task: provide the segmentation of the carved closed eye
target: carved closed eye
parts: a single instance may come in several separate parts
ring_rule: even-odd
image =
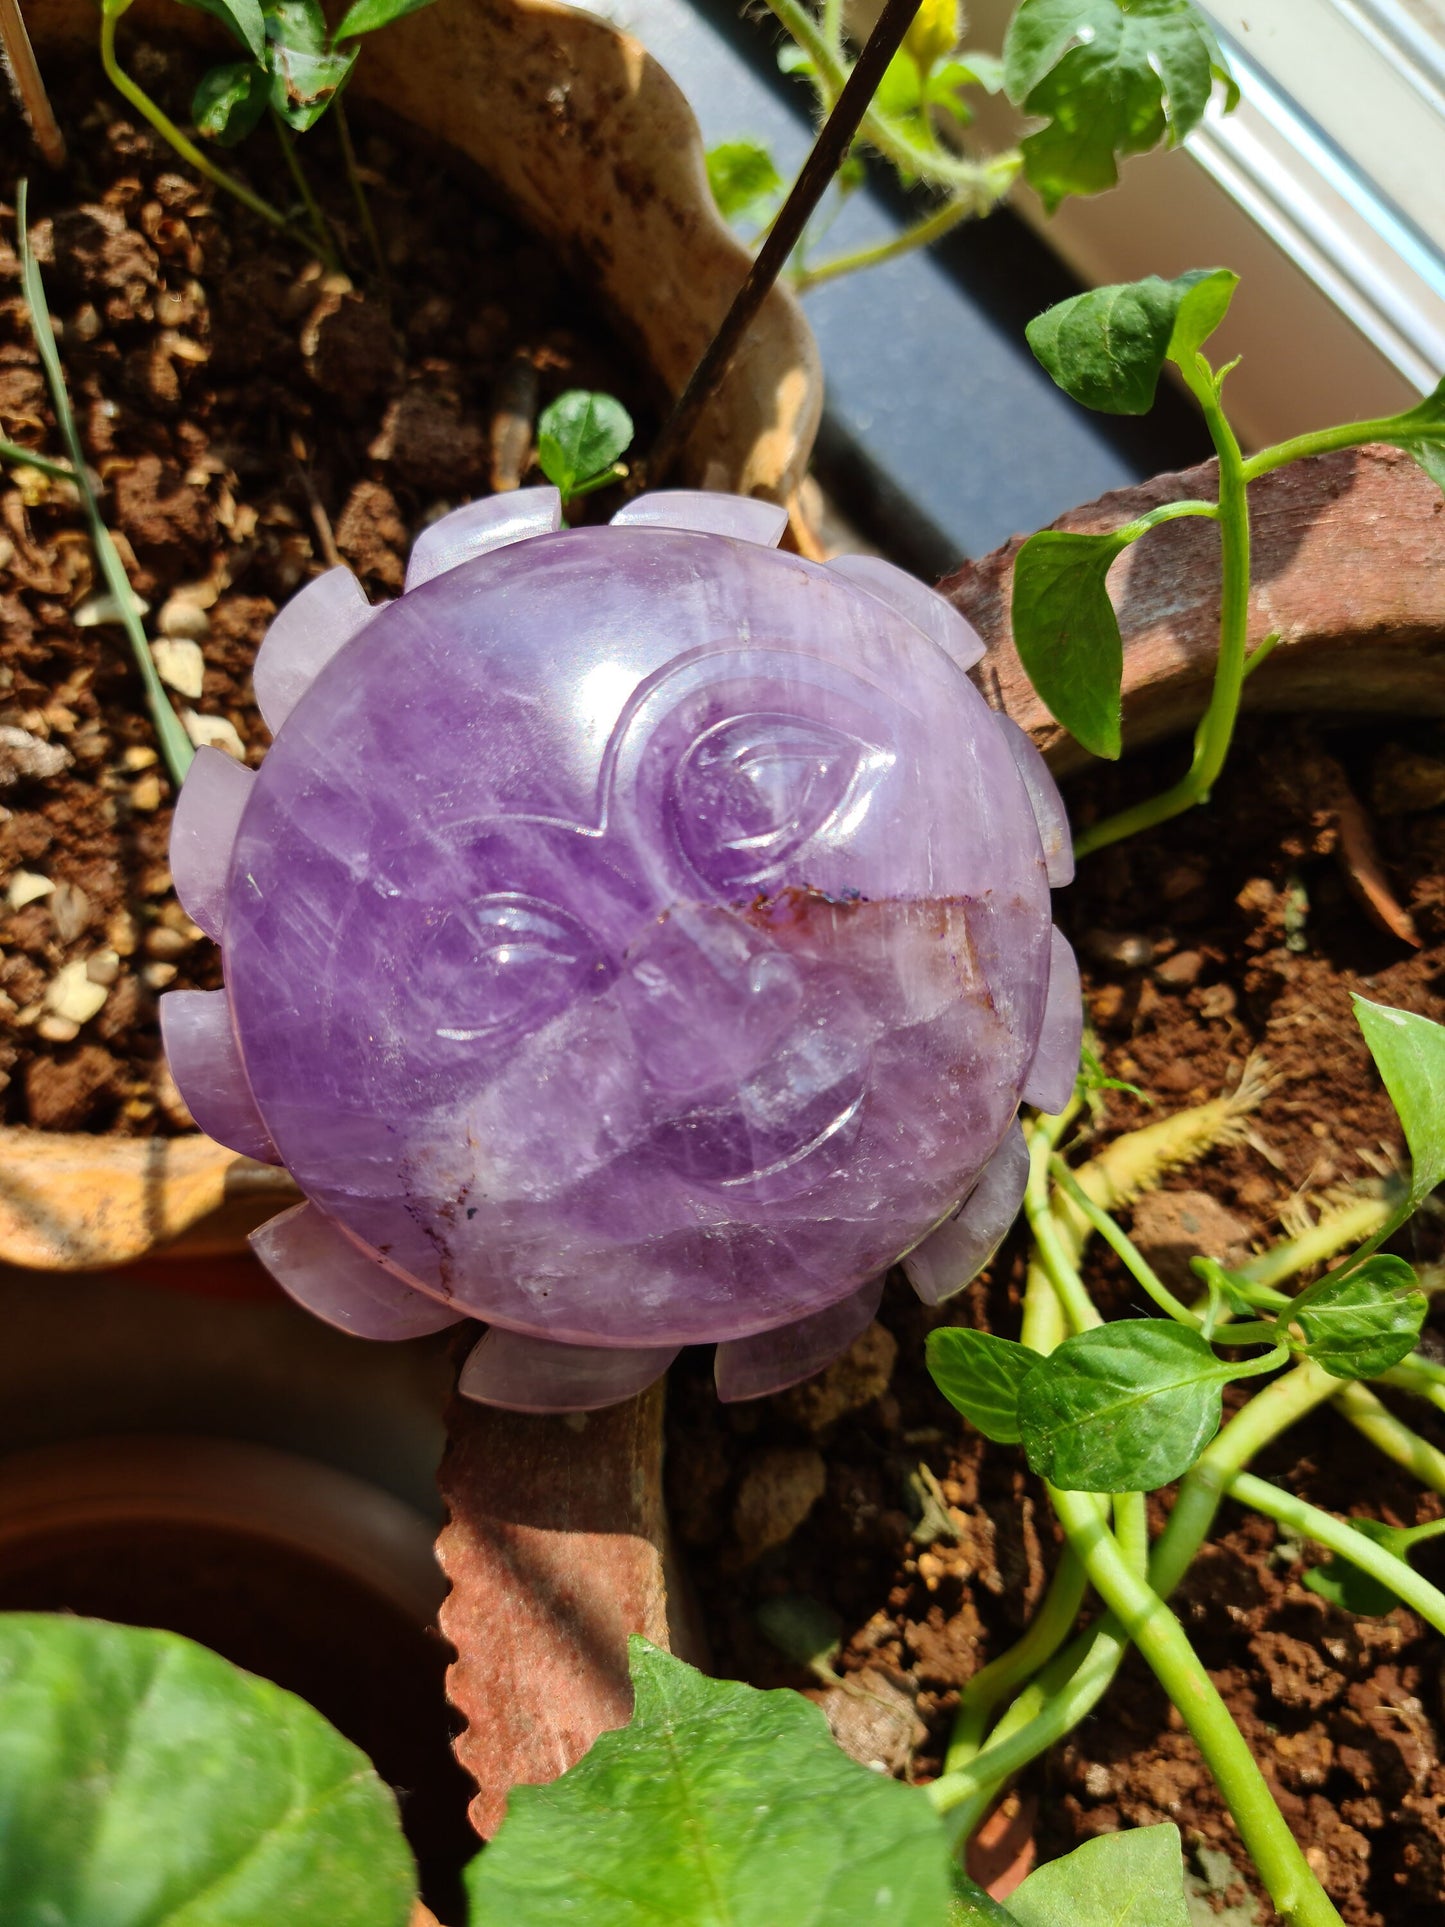
[[[870,791],[893,760],[890,753],[831,725],[774,713],[750,713],[718,723],[696,738],[673,774],[670,799],[678,836],[687,859],[703,880],[720,889],[761,885],[776,879],[785,860],[848,815],[865,809]]]
[[[612,972],[594,937],[579,920],[557,906],[519,894],[504,893],[484,897],[463,910],[448,912],[429,940],[425,968],[439,995],[436,1035],[450,1041],[502,1040],[530,1032],[582,995],[596,993],[610,981]]]

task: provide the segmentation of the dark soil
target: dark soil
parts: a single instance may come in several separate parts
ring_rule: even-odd
[[[391,312],[379,293],[328,120],[298,143],[309,177],[344,250],[351,279],[336,276],[192,176],[109,90],[95,61],[69,71],[51,62],[46,73],[73,157],[63,178],[32,168],[31,223],[83,439],[104,487],[102,506],[157,636],[201,647],[202,687],[175,702],[253,764],[269,740],[252,701],[250,664],[272,614],[307,578],[344,559],[376,599],[398,592],[412,537],[439,512],[498,487],[542,479],[531,464],[536,411],[565,387],[615,392],[646,435],[655,418],[646,378],[592,302],[498,206],[483,181],[358,110],[354,130],[391,280]],[[99,585],[72,486],[8,468],[0,478],[0,892],[0,1117],[12,1124],[144,1134],[188,1129],[191,1121],[160,1058],[154,1001],[162,988],[216,986],[220,960],[175,901],[166,860],[172,795],[121,629],[75,623]],[[12,247],[14,176],[28,144],[7,97],[0,115],[0,435],[54,457],[64,456],[30,335]],[[182,120],[203,60],[130,42],[126,56],[137,77]],[[224,159],[277,205],[292,199],[280,156],[265,127]],[[81,1021],[46,1006],[47,990],[67,964],[108,990],[99,1012]],[[5,905],[17,870],[52,886],[18,908]],[[618,502],[588,497],[587,514],[604,520]]]
[[[1445,816],[1438,807],[1388,814],[1406,793],[1400,772],[1430,766],[1443,744],[1405,729],[1328,739],[1273,721],[1248,727],[1211,807],[1087,862],[1058,910],[1079,949],[1102,1068],[1155,1100],[1108,1093],[1103,1137],[1234,1088],[1250,1058],[1263,1055],[1275,1081],[1252,1120],[1253,1138],[1173,1174],[1133,1215],[1161,1268],[1184,1246],[1222,1256],[1263,1248],[1400,1155],[1399,1130],[1351,1016],[1349,991],[1445,1019]],[[993,1268],[942,1312],[927,1313],[900,1282],[890,1283],[879,1324],[824,1379],[756,1406],[718,1408],[703,1357],[683,1359],[671,1406],[674,1520],[689,1556],[719,1672],[811,1690],[856,1756],[919,1781],[938,1772],[960,1684],[1019,1635],[1039,1600],[1058,1548],[1047,1504],[1016,1451],[983,1443],[947,1406],[922,1369],[923,1338],[934,1322],[969,1323],[1017,1336],[1024,1253],[1017,1233]],[[1445,1927],[1445,1758],[1440,1638],[1404,1608],[1371,1620],[1330,1608],[1300,1582],[1314,1556],[1232,1505],[1175,1603],[1349,1927]],[[1247,1897],[1211,1849],[1248,1862],[1192,1742],[1143,1665],[1133,1658],[1094,1718],[1027,1776],[1023,1793],[1037,1800],[1037,1855],[1045,1859],[1117,1826],[1176,1821],[1220,1907]],[[1326,1508],[1409,1524],[1439,1515],[1443,1502],[1382,1459],[1336,1413],[1324,1412],[1281,1440],[1256,1469]],[[1417,925],[1419,951],[1377,927],[1355,902],[1314,777],[1331,755],[1374,822],[1388,882]],[[1069,799],[1076,821],[1165,787],[1181,761],[1176,745],[1076,784]],[[1090,1255],[1088,1281],[1106,1313],[1143,1309],[1111,1256]],[[836,1635],[845,1687],[828,1687],[779,1648],[817,1652]],[[1386,1394],[1416,1430],[1445,1447],[1445,1426],[1430,1408]],[[1436,1222],[1420,1217],[1397,1247],[1423,1260],[1439,1255]],[[1423,1546],[1419,1569],[1445,1581],[1445,1557]],[[1426,1344],[1445,1355],[1439,1316]]]

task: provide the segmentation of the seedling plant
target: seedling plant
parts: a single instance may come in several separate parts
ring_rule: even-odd
[[[872,100],[850,159],[839,172],[831,207],[818,218],[796,253],[790,273],[802,291],[929,245],[963,222],[991,214],[1021,178],[1035,190],[1050,213],[1068,196],[1095,194],[1116,184],[1119,161],[1163,145],[1176,146],[1199,123],[1218,84],[1226,112],[1239,98],[1212,31],[1191,0],[1153,0],[1145,7],[1112,0],[1019,0],[999,55],[962,46],[966,19],[958,0],[924,0]],[[841,95],[854,59],[843,0],[766,0],[786,39],[778,54],[780,67],[807,80],[821,119]],[[861,183],[865,153],[891,166],[905,188],[922,188],[928,206],[913,224],[886,241],[821,260],[812,257],[842,199]],[[785,189],[771,150],[753,139],[734,139],[716,146],[708,156],[709,177],[721,212],[745,229],[767,229]],[[1017,144],[983,155],[964,143],[978,95],[1003,95],[1036,124]]]
[[[232,35],[244,57],[219,63],[205,72],[195,90],[190,116],[199,134],[221,146],[234,147],[269,118],[310,227],[311,241],[329,267],[339,267],[336,243],[312,191],[295,148],[294,135],[307,132],[332,108],[350,184],[380,283],[387,285],[386,263],[357,164],[342,97],[359,55],[362,39],[434,0],[352,0],[334,29],[329,28],[318,0],[179,0],[216,18]],[[116,41],[118,24],[134,0],[101,0],[100,50],[104,68],[113,85],[190,166],[279,231],[295,235],[291,217],[216,162],[181,129],[120,64]]]

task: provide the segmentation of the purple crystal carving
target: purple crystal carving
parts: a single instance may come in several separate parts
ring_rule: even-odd
[[[1077,973],[1050,919],[1049,878],[1067,874],[1067,839],[1056,791],[1033,747],[991,712],[963,672],[981,645],[947,604],[884,562],[818,565],[775,551],[783,518],[761,504],[681,491],[639,498],[609,528],[559,529],[555,491],[534,489],[461,509],[425,532],[401,599],[371,612],[344,574],[321,577],[276,619],[257,664],[277,738],[255,777],[202,751],[178,808],[174,868],[188,908],[222,942],[226,992],[163,999],[174,1075],[206,1130],[250,1154],[280,1158],[308,1201],[256,1235],[256,1249],[290,1292],[326,1320],[369,1337],[405,1337],[473,1316],[491,1325],[462,1375],[471,1396],[528,1411],[585,1409],[638,1391],[686,1344],[712,1342],[723,1397],[753,1397],[804,1377],[843,1350],[874,1313],[881,1273],[901,1258],[929,1303],[960,1287],[986,1261],[1019,1204],[1021,1098],[1057,1107],[1070,1090],[1080,1046]]]

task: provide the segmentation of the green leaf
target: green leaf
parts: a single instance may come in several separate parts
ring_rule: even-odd
[[[953,1891],[946,1927],[1017,1927],[1015,1916],[994,1900],[956,1865],[953,1870]]]
[[[1332,1376],[1344,1379],[1374,1378],[1402,1361],[1413,1350],[1428,1310],[1428,1301],[1412,1268],[1402,1258],[1377,1254],[1337,1278],[1328,1276],[1299,1296],[1289,1315],[1303,1329],[1307,1342],[1302,1350]]]
[[[735,221],[746,217],[764,202],[781,193],[784,184],[768,147],[752,139],[740,139],[719,144],[708,151],[705,158],[709,186],[718,209],[726,220]]]
[[[1012,1444],[1020,1441],[1017,1411],[1019,1387],[1042,1355],[1025,1345],[969,1328],[944,1326],[927,1335],[926,1360],[930,1374],[941,1392],[985,1437],[997,1443]]]
[[[1353,995],[1355,1015],[1401,1123],[1413,1161],[1407,1205],[1413,1210],[1445,1177],[1445,1027],[1419,1015],[1386,1007]]]
[[[337,27],[333,37],[333,44],[380,29],[405,16],[434,3],[434,0],[353,0]]]
[[[1330,1603],[1359,1616],[1383,1616],[1401,1603],[1397,1595],[1382,1582],[1338,1554],[1331,1554],[1321,1566],[1311,1569],[1304,1574],[1305,1585]],[[1388,1526],[1383,1522],[1366,1518],[1351,1518],[1348,1525],[1407,1563],[1412,1537],[1407,1530]]]
[[[765,1637],[785,1657],[824,1676],[830,1676],[841,1644],[844,1627],[838,1615],[817,1599],[801,1594],[789,1593],[770,1596],[761,1601],[756,1610],[756,1620]]]
[[[567,498],[579,494],[605,476],[632,442],[633,422],[622,404],[608,394],[569,389],[543,410],[538,422],[538,461],[545,475]]]
[[[1113,760],[1121,754],[1123,640],[1105,580],[1109,569],[1132,538],[1125,532],[1097,535],[1046,530],[1033,535],[1017,554],[1014,571],[1011,620],[1018,653],[1029,678],[1052,714],[1091,754]]]
[[[209,70],[198,84],[192,102],[192,120],[198,131],[225,146],[233,146],[252,132],[266,111],[269,84],[266,69],[260,64],[248,61],[224,64]]]
[[[353,1927],[405,1927],[415,1889],[414,1866],[400,1830],[394,1799],[362,1754],[304,1702],[177,1635],[61,1616],[0,1614],[0,1915],[18,1927],[296,1927],[320,1921]]]
[[[1019,1428],[1030,1468],[1060,1488],[1078,1491],[1126,1492],[1154,1490],[1183,1475],[1219,1428],[1222,1384],[1231,1375],[1200,1334],[1164,1319],[1119,1320],[1069,1338],[1034,1366],[1022,1383],[1018,1400]]]
[[[1184,1874],[1180,1833],[1173,1824],[1159,1824],[1101,1836],[1088,1841],[1065,1856],[1040,1866],[1009,1896],[1009,1910],[1020,1927],[1191,1927],[1184,1891]]]
[[[1146,151],[1165,140],[1175,146],[1200,122],[1217,79],[1226,81],[1228,108],[1239,98],[1210,27],[1189,0],[1022,0],[1008,27],[1004,47],[1005,83],[1013,101],[1048,124],[1022,141],[1025,173],[1051,213],[1067,195],[1096,193],[1117,184],[1119,158]]]
[[[319,0],[262,0],[267,37],[273,46],[285,47],[295,52],[318,55],[328,50],[329,41],[326,20]]]
[[[261,0],[182,0],[183,3],[220,21],[249,52],[256,61],[261,61],[264,56],[266,33]]]
[[[1026,337],[1033,353],[1055,382],[1076,401],[1098,412],[1141,416],[1153,406],[1159,377],[1167,358],[1181,359],[1193,354],[1223,316],[1238,280],[1228,270],[1199,268],[1168,281],[1156,276],[1090,290],[1055,305],[1026,325]]]
[[[466,1874],[474,1919],[521,1927],[657,1927],[717,1927],[720,1922],[807,1922],[810,1927],[940,1927],[949,1894],[949,1851],[945,1829],[923,1793],[857,1766],[834,1744],[820,1711],[797,1694],[711,1680],[636,1637],[629,1643],[636,1710],[628,1728],[603,1735],[580,1763],[551,1786],[516,1788],[499,1834]]]
[[[278,45],[272,47],[271,70],[271,104],[284,121],[297,132],[305,132],[315,124],[348,78],[358,50],[353,48],[337,53],[310,54]]]

